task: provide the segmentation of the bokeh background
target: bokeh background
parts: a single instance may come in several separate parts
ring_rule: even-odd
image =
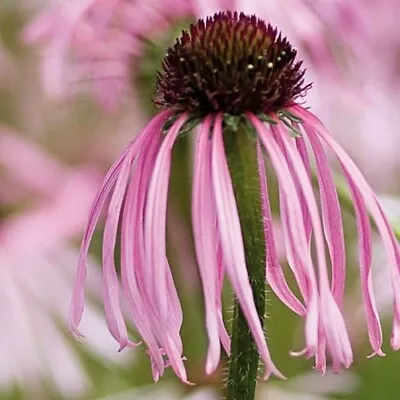
[[[82,343],[77,343],[67,332],[65,324],[80,240],[91,201],[104,173],[124,146],[140,129],[155,111],[151,101],[156,73],[166,49],[183,28],[198,17],[229,8],[252,13],[280,27],[296,46],[307,67],[307,80],[314,82],[307,101],[357,162],[381,198],[394,223],[400,225],[400,31],[397,18],[400,12],[400,2],[396,0],[267,0],[217,1],[53,0],[1,0],[0,5],[0,400],[38,399],[42,400],[219,399],[218,386],[225,373],[226,364],[212,377],[204,377],[206,343],[201,292],[190,234],[190,161],[186,153],[187,143],[179,141],[175,151],[168,218],[168,247],[184,312],[183,337],[189,377],[197,386],[184,388],[169,370],[159,384],[152,383],[149,361],[142,347],[119,352],[106,329],[100,297],[101,271],[101,228],[96,232],[88,281],[87,304],[82,329],[86,336]],[[344,215],[349,278],[346,290],[345,314],[354,346],[355,365],[337,376],[329,372],[323,377],[312,370],[312,360],[290,358],[288,351],[302,346],[302,323],[271,294],[268,300],[268,338],[274,360],[290,379],[284,382],[273,380],[259,385],[258,399],[280,400],[367,399],[400,399],[400,355],[389,348],[391,309],[390,283],[379,241],[375,244],[374,276],[379,308],[384,321],[387,357],[368,359],[369,349],[358,281],[354,219],[351,209],[344,209]],[[98,48],[84,40],[98,38]],[[273,192],[272,200],[276,213],[277,203]],[[86,9],[77,16],[77,9],[81,6]]]

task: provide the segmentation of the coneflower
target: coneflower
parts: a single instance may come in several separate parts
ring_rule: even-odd
[[[114,109],[127,94],[132,95],[132,70],[137,69],[133,59],[137,64],[137,57],[143,53],[144,38],[155,32],[164,32],[170,25],[171,20],[186,17],[189,13],[190,7],[187,1],[175,0],[150,0],[146,2],[127,0],[69,0],[54,3],[28,24],[23,33],[23,40],[29,44],[40,44],[42,49],[41,70],[44,88],[49,95],[55,98],[71,98],[80,89],[84,88],[93,94],[100,104],[107,109]]]
[[[103,237],[103,299],[108,327],[121,349],[133,344],[129,339],[122,309],[123,300],[128,305],[131,318],[151,358],[154,379],[158,380],[169,364],[182,381],[188,382],[180,333],[183,315],[166,254],[166,216],[172,149],[179,137],[190,132],[196,136],[192,200],[192,217],[195,246],[204,295],[206,318],[205,323],[209,341],[206,372],[211,374],[219,365],[221,344],[230,357],[228,399],[253,399],[259,359],[265,364],[265,379],[271,374],[284,377],[272,361],[264,334],[265,282],[288,307],[305,319],[305,347],[298,353],[315,358],[315,367],[324,373],[329,354],[334,372],[350,366],[353,360],[351,345],[341,310],[343,299],[346,269],[343,230],[338,196],[324,147],[328,147],[337,157],[349,184],[356,216],[359,245],[360,274],[370,341],[374,355],[382,355],[382,331],[376,308],[371,279],[371,230],[368,209],[383,239],[390,266],[395,299],[392,348],[400,348],[400,251],[395,237],[374,193],[350,158],[317,118],[301,104],[310,85],[304,82],[305,70],[296,58],[297,52],[277,29],[254,16],[225,12],[197,22],[167,51],[158,80],[154,100],[160,111],[140,134],[129,144],[109,171],[95,200],[84,235],[71,307],[69,325],[75,336],[81,336],[78,327],[84,308],[84,287],[87,255],[94,230],[107,198],[111,196]],[[290,289],[276,256],[265,167],[265,157],[274,168],[279,185],[280,213],[289,265],[299,288],[300,299]],[[225,274],[232,286],[236,300],[231,339],[227,333],[222,316],[221,294]],[[310,153],[314,155],[319,187],[321,216],[311,181]],[[119,280],[115,265],[114,255],[119,228],[121,233],[121,271]],[[311,255],[311,238],[316,251],[315,261]]]

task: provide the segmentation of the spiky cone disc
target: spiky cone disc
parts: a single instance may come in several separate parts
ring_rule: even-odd
[[[180,111],[196,112],[202,114],[221,111],[231,114],[240,114],[247,111],[255,113],[269,113],[291,104],[299,96],[303,96],[310,86],[304,84],[304,70],[301,62],[295,62],[297,52],[283,36],[275,28],[254,16],[247,16],[243,13],[221,12],[204,20],[200,19],[195,25],[191,25],[190,32],[184,31],[173,47],[169,48],[163,62],[163,70],[159,72],[154,100],[157,107],[173,107]]]

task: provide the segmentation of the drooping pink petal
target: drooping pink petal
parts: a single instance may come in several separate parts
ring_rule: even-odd
[[[136,154],[129,154],[125,159],[122,164],[110,203],[103,236],[103,283],[102,292],[107,325],[112,335],[120,345],[120,351],[129,343],[127,330],[121,308],[120,303],[120,291],[118,278],[115,267],[115,249],[118,227],[122,205],[124,198],[128,182],[132,160],[132,156]]]
[[[149,315],[152,311],[146,303],[146,299],[141,298],[139,284],[136,280],[134,269],[137,264],[141,260],[135,260],[133,249],[134,234],[134,224],[130,218],[123,226],[123,232],[121,235],[121,279],[125,296],[127,300],[133,321],[137,330],[147,346],[152,362],[153,377],[156,382],[164,371],[164,361],[157,341],[154,335]],[[127,213],[123,218],[123,222],[129,216],[128,213],[130,210],[127,206],[123,211]],[[129,191],[126,200],[130,202],[131,198]],[[137,234],[141,233],[135,232]]]
[[[355,208],[358,237],[358,254],[360,266],[360,275],[362,292],[367,320],[369,339],[374,352],[372,355],[378,355],[383,356],[384,354],[381,349],[382,343],[382,330],[377,308],[376,301],[373,289],[371,268],[372,260],[372,237],[370,223],[365,204],[359,190],[354,184],[350,176],[345,172],[353,200],[354,210]]]
[[[82,336],[78,329],[78,326],[82,317],[84,306],[84,288],[87,271],[87,256],[94,231],[102,209],[111,190],[117,179],[118,174],[121,170],[126,151],[124,151],[121,157],[116,161],[107,174],[103,182],[100,190],[94,202],[90,212],[88,222],[84,232],[79,259],[70,309],[69,324],[69,330],[77,337]]]
[[[310,269],[310,265],[312,265],[310,254],[306,247],[301,246],[303,250],[301,251],[296,242],[296,238],[293,232],[293,216],[291,216],[292,210],[290,199],[286,194],[284,189],[283,191],[281,186],[279,189],[279,199],[281,223],[285,245],[288,264],[293,273],[302,296],[305,300],[307,302],[310,297],[309,289],[308,274]],[[306,241],[305,243],[308,247],[308,237],[305,235]],[[307,257],[303,256],[306,251]]]
[[[393,349],[398,350],[400,349],[400,313],[397,311],[398,312],[394,312],[394,320],[393,324],[391,340],[391,344]],[[395,307],[397,306],[396,304]]]
[[[149,282],[147,282],[149,292],[155,301],[153,305],[158,311],[161,318],[166,318],[168,309],[168,301],[166,275],[166,233],[166,221],[167,201],[172,148],[182,126],[187,118],[186,115],[182,115],[174,124],[165,137],[156,158],[148,191],[146,202],[144,229],[144,242]]]
[[[149,137],[150,142],[145,151],[140,153],[137,157],[126,197],[122,220],[121,235],[121,279],[124,293],[129,305],[130,313],[137,330],[148,347],[148,351],[151,361],[154,381],[158,381],[159,377],[163,375],[165,367],[164,362],[157,338],[160,334],[160,329],[157,324],[158,318],[148,297],[144,283],[142,271],[146,268],[143,247],[143,228],[144,202],[152,171],[152,165],[159,149],[161,138],[158,131],[153,137]]]
[[[218,321],[218,311],[216,307],[217,301],[217,270],[216,237],[216,216],[212,188],[210,184],[211,178],[211,143],[209,140],[209,135],[212,119],[207,116],[198,134],[195,152],[195,159],[193,177],[192,206],[192,212],[193,230],[196,252],[202,284],[205,304],[206,324],[209,346],[206,364],[206,374],[212,374],[218,366],[220,358],[220,343]]]
[[[312,174],[310,162],[306,146],[304,139],[301,137],[296,139],[296,143],[297,149],[303,161],[305,167],[308,173],[310,180],[312,179]],[[299,187],[298,189],[300,192],[300,200],[302,207],[304,222],[307,235],[309,242],[311,239],[312,227],[310,218],[307,206],[305,202],[303,193],[301,191]],[[298,125],[294,124],[296,129],[300,130]]]
[[[257,149],[257,156],[262,206],[264,229],[266,244],[266,253],[267,257],[266,266],[266,278],[268,283],[282,302],[299,315],[305,316],[306,311],[303,305],[292,292],[287,283],[282,268],[279,263],[276,252],[275,241],[272,223],[272,218],[269,200],[267,181],[264,162],[260,145],[258,142]]]
[[[114,185],[121,170],[123,162],[128,153],[135,154],[139,149],[144,137],[155,130],[159,131],[170,115],[170,111],[166,111],[158,114],[138,136],[127,146],[118,159],[109,170],[105,177],[98,193],[93,203],[85,230],[83,236],[79,258],[78,262],[77,271],[70,308],[68,325],[71,332],[77,337],[82,336],[78,328],[84,309],[84,288],[87,271],[87,256],[94,231],[102,209],[112,188]]]
[[[272,373],[281,378],[285,378],[272,362],[261,324],[257,313],[246,267],[241,228],[232,185],[224,149],[222,134],[222,115],[218,114],[214,123],[214,127],[212,145],[212,181],[217,212],[217,217],[223,253],[223,257],[227,273],[242,310],[245,316],[257,347],[263,361],[266,367],[265,378],[268,378]]]
[[[285,161],[285,158],[280,148],[273,138],[271,133],[257,117],[251,113],[247,113],[248,118],[256,130],[263,146],[267,152],[276,172],[279,183],[280,191],[286,198],[291,199],[291,206],[288,210],[288,229],[290,242],[289,251],[292,246],[293,255],[304,262],[295,262],[292,268],[299,268],[295,275],[299,288],[302,284],[302,281],[299,282],[298,276],[303,276],[307,283],[304,295],[307,311],[306,322],[305,326],[306,348],[301,354],[305,352],[311,355],[315,354],[319,343],[319,336],[318,331],[319,317],[318,292],[316,278],[306,235],[303,217],[297,191],[291,175],[287,173],[289,169]],[[291,239],[293,235],[296,240]],[[285,200],[284,205],[288,202]]]
[[[154,296],[151,291],[152,273],[147,267],[144,239],[145,208],[148,190],[158,152],[159,152],[161,136],[158,131],[158,138],[153,142],[151,147],[147,152],[140,155],[138,160],[141,164],[137,166],[138,175],[133,188],[134,192],[132,201],[135,205],[134,215],[135,229],[137,233],[134,242],[134,255],[135,263],[133,273],[138,284],[139,293],[144,301],[145,313],[144,317],[149,320],[148,323],[159,345],[163,348],[163,342],[166,336],[166,332],[172,336],[176,346],[179,350],[179,354],[183,352],[182,343],[179,334],[183,316],[179,301],[173,281],[171,271],[166,267],[166,277],[168,296],[168,326],[159,316],[159,311]],[[165,355],[166,353],[165,349],[160,349],[154,348],[153,352],[149,346],[149,353],[151,358],[153,369],[153,376],[156,381],[162,375],[165,367],[172,364],[167,359],[163,365],[159,359],[160,351]]]
[[[215,244],[216,253],[217,261],[217,267],[216,304],[219,331],[219,335],[221,343],[227,355],[229,355],[231,346],[231,340],[229,335],[226,329],[225,324],[223,319],[222,304],[222,296],[224,281],[225,270],[223,261],[223,257],[220,239],[218,226],[216,224],[215,229],[215,237],[219,237]],[[214,205],[215,208],[215,202]]]
[[[333,366],[335,370],[339,370],[341,364],[348,368],[352,362],[353,357],[350,343],[346,327],[338,305],[334,299],[329,287],[329,279],[325,256],[325,250],[324,237],[318,210],[312,187],[306,170],[299,154],[296,150],[293,142],[290,138],[290,135],[281,122],[271,128],[277,132],[276,139],[285,150],[288,157],[293,165],[293,168],[301,185],[302,190],[309,209],[314,235],[318,264],[319,285],[320,297],[320,322],[322,325],[322,333],[325,337],[327,346],[331,354],[333,362]]]
[[[336,188],[325,152],[317,136],[312,131],[308,130],[306,132],[314,152],[321,199],[321,205],[323,220],[324,230],[327,241],[332,264],[332,293],[338,305],[341,305],[343,301],[346,269],[345,268],[345,259],[344,238],[342,220],[339,201]]]
[[[333,138],[320,121],[311,113],[299,106],[294,106],[293,111],[303,119],[305,126],[311,129],[328,145],[338,158],[347,177],[360,192],[366,205],[367,205],[379,231],[389,259],[394,297],[394,316],[392,335],[392,347],[396,349],[400,347],[400,343],[395,342],[393,338],[399,338],[400,306],[400,252],[399,245],[396,239],[388,221],[377,199],[375,194],[359,170],[351,159],[343,149]]]
[[[287,254],[288,263],[293,272],[299,287],[301,293],[304,299],[308,299],[309,295],[308,288],[307,273],[301,271],[307,271],[312,265],[312,261],[309,249],[311,234],[311,229],[307,230],[306,219],[309,218],[309,213],[305,199],[301,189],[301,185],[294,172],[293,165],[287,158],[285,150],[281,145],[280,150],[285,158],[284,163],[287,163],[290,174],[286,174],[292,177],[296,190],[291,196],[288,196],[282,185],[280,185],[279,192],[280,214]],[[297,244],[300,239],[293,232],[293,217],[291,217],[292,209],[293,196],[296,196],[300,203],[304,229],[300,229],[303,240],[303,234],[305,231],[305,240],[301,242],[301,251]],[[276,133],[273,129],[270,133],[276,137]],[[307,257],[303,256],[306,251]],[[276,138],[279,140],[279,136]]]
[[[182,381],[187,382],[186,372],[182,359],[182,342],[176,327],[168,323],[168,315],[171,315],[171,304],[174,304],[171,295],[171,290],[175,286],[168,283],[172,277],[169,271],[170,267],[166,255],[166,220],[168,189],[172,150],[173,145],[183,125],[187,119],[187,114],[182,114],[173,125],[166,135],[161,146],[155,162],[147,196],[144,225],[144,238],[146,265],[151,281],[147,282],[147,290],[154,301],[153,305],[157,311],[161,326],[165,328],[165,334],[161,337],[163,348],[168,356],[171,366]],[[172,310],[173,314],[182,312],[179,304],[174,303],[180,308]]]

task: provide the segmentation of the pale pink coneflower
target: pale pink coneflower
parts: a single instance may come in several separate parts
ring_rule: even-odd
[[[2,184],[6,181],[12,182],[14,187],[14,192],[23,192],[23,195],[32,194],[39,195],[46,198],[52,197],[60,186],[60,177],[68,175],[66,166],[54,158],[50,157],[46,150],[35,144],[9,128],[0,126],[0,164],[5,172]],[[39,175],[41,179],[36,179]]]
[[[345,32],[338,24],[335,32],[339,33],[335,43],[341,54],[340,63],[347,76],[348,85],[358,91],[363,101],[344,102],[337,92],[325,92],[322,103],[316,98],[314,103],[318,108],[318,112],[335,135],[342,143],[362,169],[375,189],[381,191],[392,190],[396,185],[400,168],[397,150],[400,145],[398,132],[400,121],[396,112],[400,89],[398,54],[400,50],[400,33],[397,27],[397,15],[400,10],[400,3],[392,0],[379,1],[373,0],[359,0],[352,2],[340,1],[326,2],[322,1],[316,2],[323,16],[339,14],[344,12],[352,14],[351,21],[347,24]],[[379,47],[379,57],[376,57],[376,51]],[[379,36],[372,33],[379,30]],[[329,3],[328,9],[323,8]],[[381,135],[375,135],[378,130]]]
[[[169,27],[171,19],[187,15],[189,7],[187,1],[156,1],[152,0],[145,2],[126,0],[75,0],[56,3],[36,17],[23,31],[23,40],[30,44],[40,44],[42,48],[41,65],[42,80],[47,93],[54,98],[69,98],[86,87],[105,108],[114,109],[131,90],[132,67],[130,62],[142,53],[144,44],[143,38],[149,37],[154,32],[161,32]]]
[[[86,171],[69,168],[50,156],[47,152],[24,139],[13,131],[2,129],[0,133],[0,165],[2,172],[0,183],[0,207],[18,204],[18,209],[14,209],[11,215],[2,218],[0,222],[0,313],[3,323],[0,335],[0,391],[6,392],[17,385],[30,398],[45,398],[49,385],[57,391],[72,399],[80,396],[90,388],[91,382],[79,357],[62,327],[62,321],[68,312],[68,295],[74,276],[72,265],[77,256],[76,250],[70,242],[83,228],[86,213],[94,196],[98,176]],[[85,352],[93,355],[103,364],[109,366],[121,361],[126,361],[126,357],[117,356],[111,339],[95,302],[91,301],[83,323],[90,336]],[[93,299],[98,299],[101,280],[100,270],[93,259],[89,261],[94,270],[88,283],[88,289]]]
[[[259,315],[259,294],[252,289],[254,282],[250,282],[247,261],[248,226],[240,222],[244,211],[237,205],[244,200],[237,194],[241,182],[230,168],[235,156],[226,144],[236,136],[254,150],[254,160],[247,159],[244,168],[253,162],[256,166],[253,178],[260,196],[262,238],[256,243],[265,243],[266,265],[265,277],[270,287],[286,306],[305,319],[305,347],[298,353],[315,358],[315,368],[325,373],[328,354],[335,372],[352,364],[353,356],[342,309],[346,272],[344,238],[339,201],[325,149],[329,148],[337,157],[351,190],[359,238],[359,268],[372,355],[382,355],[382,332],[371,284],[371,230],[367,209],[371,213],[384,244],[394,288],[394,319],[391,344],[395,350],[400,347],[400,249],[387,219],[374,193],[354,163],[323,125],[300,101],[311,86],[304,83],[304,70],[296,58],[297,52],[276,29],[253,16],[227,12],[216,14],[191,26],[167,53],[158,80],[154,101],[162,109],[139,135],[128,145],[108,172],[94,202],[84,234],[70,311],[69,328],[77,337],[81,336],[78,326],[84,311],[84,287],[87,270],[86,261],[93,232],[109,196],[110,200],[103,236],[103,299],[108,328],[121,349],[134,344],[128,336],[122,306],[126,304],[131,318],[150,355],[154,379],[158,380],[169,364],[182,381],[188,382],[180,333],[183,315],[166,254],[166,212],[172,151],[175,141],[197,123],[193,178],[192,209],[193,232],[198,265],[203,287],[209,347],[206,364],[206,373],[214,372],[220,361],[220,343],[229,353],[230,342],[222,317],[221,293],[225,274],[229,280],[265,367],[265,375],[283,376],[272,361]],[[301,295],[301,300],[293,293],[277,260],[264,162],[264,156],[268,157],[279,182],[280,215],[284,233],[287,258]],[[315,157],[320,196],[321,216],[311,181],[310,155]],[[117,275],[114,255],[119,228],[121,233],[121,275]],[[316,248],[316,260],[311,257],[311,246]]]

